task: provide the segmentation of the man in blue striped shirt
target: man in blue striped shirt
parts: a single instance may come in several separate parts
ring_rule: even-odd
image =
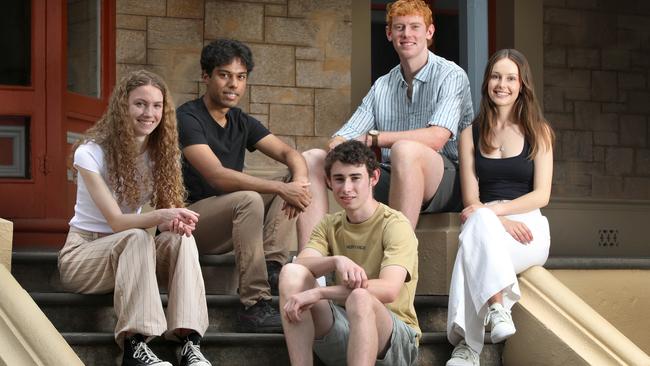
[[[387,6],[387,19],[386,34],[399,56],[401,63],[376,81],[354,114],[342,128],[334,134],[328,145],[329,150],[345,140],[356,139],[364,142],[371,146],[381,148],[383,161],[380,182],[375,188],[375,198],[403,212],[415,229],[420,212],[458,211],[462,208],[457,170],[458,153],[456,140],[462,130],[471,124],[473,113],[469,83],[466,73],[457,65],[433,54],[427,48],[434,34],[431,9],[421,0],[399,0]],[[312,203],[298,218],[299,250],[307,242],[313,228],[328,210],[327,195],[323,166],[325,151],[316,149],[304,153],[310,172]]]

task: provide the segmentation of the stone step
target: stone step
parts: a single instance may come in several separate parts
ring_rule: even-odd
[[[113,294],[99,295],[89,295],[66,293],[49,293],[31,292],[30,295],[53,324],[59,332],[113,332],[116,321],[113,305]],[[208,305],[209,327],[208,332],[236,332],[236,313],[240,306],[239,297],[232,295],[207,295],[206,300]],[[421,328],[425,332],[445,331],[447,316],[447,296],[416,296],[415,305]],[[167,294],[160,294],[163,306],[167,305]],[[273,300],[277,305],[277,297]]]
[[[58,251],[19,251],[12,252],[12,274],[27,292],[66,292],[61,284],[57,265]],[[235,259],[233,254],[224,254],[222,255],[200,255],[199,259],[202,266],[202,270],[207,294],[236,294],[238,280],[234,274]]]
[[[217,333],[209,332],[204,335],[201,348],[204,354],[214,365],[245,366],[251,365],[262,366],[284,366],[289,364],[284,336],[280,334],[259,334]],[[104,366],[119,364],[121,352],[116,344],[112,333],[82,333],[64,332],[63,336],[87,365]],[[425,332],[420,342],[418,361],[417,365],[428,366],[444,365],[449,357],[453,347],[448,343],[444,332]],[[157,338],[150,343],[151,347],[158,356],[171,361],[176,360],[180,345]],[[503,344],[492,344],[486,343],[481,356],[481,366],[500,366]],[[322,365],[319,361],[315,365]]]

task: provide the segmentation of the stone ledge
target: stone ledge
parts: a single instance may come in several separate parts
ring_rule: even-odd
[[[30,297],[21,287],[6,268],[0,265],[0,287],[3,295],[0,296],[0,340],[0,364],[9,365],[84,365],[81,361],[54,327]]]
[[[506,342],[503,355],[504,365],[556,365],[560,364],[573,365],[650,365],[650,357],[549,272],[539,266],[535,266],[522,273],[518,279],[523,298],[513,308],[513,319],[518,329],[517,333]]]
[[[0,218],[0,264],[5,266],[8,271],[12,270],[11,269],[11,261],[13,234],[13,222]]]

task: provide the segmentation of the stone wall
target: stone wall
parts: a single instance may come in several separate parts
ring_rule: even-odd
[[[204,92],[199,61],[202,47],[215,38],[226,37],[241,40],[251,47],[256,65],[249,79],[249,86],[240,106],[265,124],[273,133],[300,150],[323,145],[329,137],[350,115],[351,45],[352,38],[351,13],[351,0],[241,0],[233,1],[211,0],[117,0],[117,80],[129,70],[143,68],[159,73],[169,84],[177,106],[200,95]],[[247,168],[275,168],[276,163],[258,154],[250,154],[247,158]]]
[[[601,1],[595,0],[544,0],[544,109],[557,134],[553,191],[554,196],[569,197],[650,199],[650,2],[642,0]]]

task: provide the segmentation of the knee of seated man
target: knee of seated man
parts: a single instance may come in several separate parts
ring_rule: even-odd
[[[415,158],[424,151],[431,152],[435,154],[439,154],[427,146],[419,142],[410,140],[399,140],[391,146],[391,160],[395,166],[397,161],[401,164],[406,164],[415,163],[420,160]]]
[[[304,152],[302,154],[305,159],[307,164],[309,168],[323,166],[326,155],[326,151],[319,149],[312,149]]]
[[[280,274],[279,281],[279,285],[280,289],[285,288],[292,287],[298,285],[303,285],[305,281],[313,281],[315,280],[312,273],[305,267],[301,265],[293,263],[286,263],[282,268]]]
[[[374,304],[376,300],[374,296],[366,289],[362,288],[358,288],[351,291],[346,300],[345,305],[346,311],[349,316],[353,317],[357,316],[364,317],[369,315],[372,311]]]
[[[263,199],[259,193],[255,191],[250,191],[246,190],[231,193],[235,196],[234,202],[236,203],[236,208],[243,209],[245,208],[251,210],[258,212],[263,215],[264,213],[264,203]]]

